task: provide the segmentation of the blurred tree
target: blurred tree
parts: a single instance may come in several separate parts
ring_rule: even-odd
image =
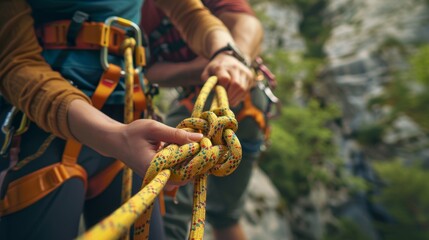
[[[386,206],[392,215],[396,220],[396,224],[380,224],[380,227],[383,231],[386,239],[396,240],[403,239],[429,239],[429,172],[419,164],[405,167],[403,163],[398,160],[393,162],[380,162],[375,164],[375,168],[386,183],[386,187],[383,189],[382,194],[375,199]]]
[[[426,45],[419,48],[415,54],[410,59],[410,70],[405,72],[397,72],[397,79],[390,84],[387,89],[386,102],[393,107],[394,113],[399,114],[405,114],[409,116],[420,125],[426,133],[429,133],[429,111],[427,111],[427,106],[429,102],[429,94],[426,93],[429,91],[429,45]]]

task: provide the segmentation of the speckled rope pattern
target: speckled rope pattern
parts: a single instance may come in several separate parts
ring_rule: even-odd
[[[226,92],[224,88],[216,85],[217,77],[210,77],[203,87],[198,97],[191,117],[182,121],[177,127],[194,132],[201,132],[205,137],[198,143],[192,143],[181,146],[170,144],[157,153],[153,159],[143,181],[143,189],[117,210],[83,235],[80,239],[116,239],[125,233],[130,225],[140,216],[134,225],[135,239],[147,239],[149,235],[149,223],[154,199],[161,192],[167,181],[181,181],[194,180],[194,199],[190,234],[189,239],[202,239],[204,233],[207,175],[225,176],[233,172],[239,164],[242,155],[240,142],[236,136],[237,122],[233,113],[229,108]],[[215,96],[210,111],[202,112],[209,93],[215,88]]]

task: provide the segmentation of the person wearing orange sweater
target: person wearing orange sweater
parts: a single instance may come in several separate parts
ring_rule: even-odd
[[[247,195],[247,187],[250,180],[252,169],[261,152],[260,147],[264,140],[264,115],[268,103],[268,99],[260,88],[256,87],[248,90],[249,95],[246,103],[241,102],[239,96],[230,91],[228,95],[231,105],[238,105],[232,109],[238,121],[238,129],[236,133],[242,148],[242,161],[236,170],[230,175],[224,177],[208,176],[207,187],[206,216],[207,222],[212,228],[216,240],[242,240],[247,238],[239,221],[244,214],[244,202]],[[148,80],[161,86],[176,87],[181,94],[170,106],[164,122],[170,126],[176,126],[185,118],[191,116],[193,106],[204,79],[201,74],[209,60],[203,56],[199,56],[189,48],[175,27],[156,5],[154,0],[146,0],[142,9],[142,15],[150,17],[151,21],[141,21],[141,27],[148,36],[148,42],[151,57],[146,76]],[[228,27],[241,54],[246,60],[253,60],[259,54],[263,35],[262,25],[255,15],[247,0],[201,0],[203,4]],[[192,183],[179,188],[174,198],[165,196],[166,213],[163,218],[167,237],[171,239],[185,239],[189,231],[189,225],[192,215],[193,189]]]
[[[138,178],[144,176],[149,164],[162,142],[182,144],[201,139],[201,134],[191,133],[169,127],[151,120],[137,120],[129,124],[122,124],[124,89],[120,82],[101,110],[92,107],[90,98],[96,89],[103,72],[99,59],[99,50],[85,50],[68,47],[61,49],[48,49],[43,35],[47,25],[53,22],[63,20],[72,20],[78,10],[90,15],[87,21],[102,22],[109,16],[118,16],[136,23],[140,22],[140,8],[143,1],[61,1],[55,2],[43,0],[6,0],[0,2],[0,88],[3,99],[1,108],[3,117],[7,105],[11,104],[26,114],[31,121],[29,129],[20,139],[20,151],[15,153],[19,164],[21,160],[34,154],[51,133],[57,137],[42,154],[18,170],[12,170],[8,172],[1,187],[0,210],[0,235],[6,239],[70,239],[76,237],[82,209],[87,227],[93,225],[120,205],[120,173],[113,177],[111,184],[86,201],[86,178],[90,180],[118,159],[122,161],[137,173],[135,183],[141,183]],[[234,44],[233,39],[223,24],[215,18],[196,0],[157,0],[156,3],[175,24],[193,50],[199,54],[208,58],[228,44]],[[251,72],[236,59],[226,54],[217,54],[205,68],[205,74],[218,76],[220,83],[240,101],[244,96],[253,77]],[[9,208],[15,203],[10,199],[19,200],[19,196],[9,194],[16,185],[29,179],[36,182],[42,178],[55,179],[62,182],[46,195],[33,199],[31,204],[22,203],[25,207],[14,209]],[[73,164],[72,178],[65,173],[66,182],[58,178],[58,174],[50,175],[37,175],[52,167],[62,163],[60,170],[71,167],[64,163],[63,152],[65,141],[70,139],[77,141],[84,145],[77,160],[77,164]],[[121,65],[123,60],[118,56],[109,54],[109,61]],[[155,238],[162,239],[160,227]],[[36,184],[35,187],[50,187]],[[152,226],[160,226],[160,221]],[[37,33],[41,29],[42,37]]]

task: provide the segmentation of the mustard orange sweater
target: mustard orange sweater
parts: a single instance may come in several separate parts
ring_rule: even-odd
[[[67,113],[69,105],[73,100],[78,99],[90,102],[89,98],[83,93],[74,87],[46,63],[41,55],[42,50],[36,38],[30,6],[23,0],[1,0],[0,8],[0,91],[4,98],[24,112],[34,122],[43,129],[65,139],[73,137],[68,127]],[[206,57],[210,57],[210,53],[204,44],[209,33],[215,30],[228,31],[221,22],[210,14],[203,6],[199,0],[156,0],[158,6],[163,9],[177,27],[194,51]]]

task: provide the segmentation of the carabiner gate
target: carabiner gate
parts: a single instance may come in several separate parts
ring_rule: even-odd
[[[133,22],[126,19],[115,16],[113,16],[106,19],[104,24],[105,28],[103,35],[102,47],[100,51],[100,61],[103,68],[105,70],[109,69],[108,54],[109,38],[111,25],[115,22],[119,25],[125,28],[130,28],[134,32],[136,43],[137,54],[144,54],[140,53],[138,49],[142,48],[142,36],[141,31],[138,25]],[[135,74],[139,74],[142,70],[142,66],[137,65],[135,69]],[[123,78],[126,74],[124,70],[121,70],[121,75]],[[138,59],[143,57],[141,55]]]

